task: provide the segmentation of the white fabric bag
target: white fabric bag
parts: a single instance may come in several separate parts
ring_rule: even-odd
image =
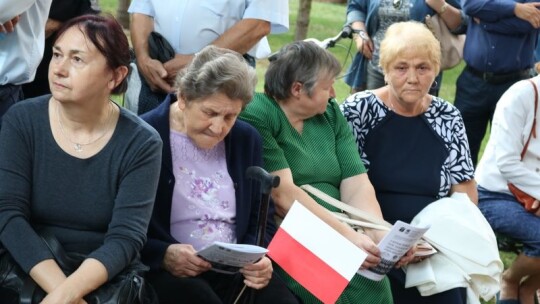
[[[415,264],[409,264],[406,268],[406,282],[405,287],[416,287],[424,297],[458,287],[467,287],[468,304],[480,303],[479,296],[487,301],[494,297],[499,290],[499,285],[503,268],[503,264],[500,259],[495,235],[489,224],[475,204],[470,201],[467,195],[460,193],[455,193],[451,197],[441,199],[430,204],[421,211],[410,224],[421,226],[431,226],[424,236],[439,252],[430,258]]]

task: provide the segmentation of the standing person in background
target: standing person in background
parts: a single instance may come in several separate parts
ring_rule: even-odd
[[[53,52],[52,48],[55,39],[55,35],[62,25],[65,22],[72,18],[89,13],[97,13],[97,11],[93,10],[91,0],[52,0],[52,2],[45,28],[45,45],[43,57],[38,67],[33,81],[22,85],[23,93],[25,99],[43,95],[50,93],[48,78],[48,68]]]
[[[536,134],[539,134],[538,121],[540,117],[539,110],[535,108],[535,93],[533,85],[530,81],[519,81],[513,85],[502,96],[497,104],[493,119],[490,137],[481,160],[476,171],[479,197],[479,208],[496,233],[503,235],[523,244],[523,250],[512,263],[508,269],[504,271],[501,280],[500,303],[515,304],[533,304],[536,290],[540,288],[540,212],[538,208],[533,212],[529,212],[520,204],[509,190],[508,183],[512,183],[518,188],[536,199],[540,201],[540,177],[539,173],[540,161],[540,139],[532,137],[526,146],[526,144],[534,126]],[[540,76],[531,79],[538,88],[540,85]],[[536,125],[532,124],[536,118]]]
[[[376,89],[385,86],[383,71],[379,64],[380,52],[380,44],[388,27],[393,23],[412,20],[424,22],[426,15],[433,15],[438,14],[452,32],[463,33],[467,20],[460,10],[459,0],[349,0],[347,8],[347,21],[357,33],[354,37],[358,51],[347,73],[345,81],[355,92],[365,89]],[[440,73],[430,90],[431,94],[438,95],[442,77]]]
[[[128,11],[132,14],[131,37],[136,57],[138,71],[141,77],[141,88],[137,112],[141,114],[154,108],[165,98],[166,94],[173,91],[172,85],[178,71],[191,61],[194,55],[206,46],[211,44],[239,52],[254,66],[256,58],[263,58],[270,54],[270,47],[265,36],[271,33],[281,33],[288,30],[288,0],[282,0],[242,0],[220,1],[198,0],[172,1],[154,0],[133,0]],[[148,46],[148,37],[152,31],[158,32],[168,40],[174,49],[176,56],[172,59],[164,63],[149,57]]]
[[[464,59],[467,65],[458,78],[456,85],[455,105],[462,114],[470,146],[472,160],[475,166],[478,160],[480,147],[488,125],[492,118],[497,102],[505,91],[516,82],[530,77],[531,69],[534,65],[534,54],[538,38],[540,23],[540,2],[508,0],[495,1],[487,0],[462,0],[462,6],[464,11],[471,19],[468,25],[467,36],[464,48]]]
[[[43,54],[45,35],[45,25],[47,17],[51,4],[51,0],[30,1],[28,0],[2,0],[0,3],[0,129],[2,122],[2,117],[10,106],[23,99],[23,93],[21,85],[32,81]]]

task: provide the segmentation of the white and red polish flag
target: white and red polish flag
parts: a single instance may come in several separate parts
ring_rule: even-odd
[[[268,247],[268,255],[293,278],[316,297],[324,303],[335,303],[352,278],[356,273],[367,256],[368,255],[311,212],[299,202],[295,201],[280,226]]]

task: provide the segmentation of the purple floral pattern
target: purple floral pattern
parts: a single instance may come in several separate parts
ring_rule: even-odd
[[[214,241],[235,242],[234,217],[236,211],[235,192],[232,181],[227,171],[223,143],[209,150],[199,149],[187,138],[181,135],[174,138],[171,133],[171,149],[173,161],[173,169],[176,181],[171,212],[171,233],[181,242],[191,243],[196,249],[204,246]]]

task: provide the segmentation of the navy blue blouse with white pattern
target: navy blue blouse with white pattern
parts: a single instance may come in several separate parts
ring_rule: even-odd
[[[439,197],[443,197],[447,196],[452,185],[460,183],[474,178],[474,169],[470,154],[469,147],[462,118],[460,112],[451,104],[438,97],[433,97],[432,102],[423,114],[429,125],[442,140],[448,152],[440,171],[441,181],[440,179]],[[391,110],[375,95],[370,91],[363,91],[350,96],[346,100],[340,107],[344,115],[352,129],[354,136],[359,148],[359,152],[366,167],[369,172],[370,164],[370,157],[363,152],[366,136],[371,131],[381,123]]]

